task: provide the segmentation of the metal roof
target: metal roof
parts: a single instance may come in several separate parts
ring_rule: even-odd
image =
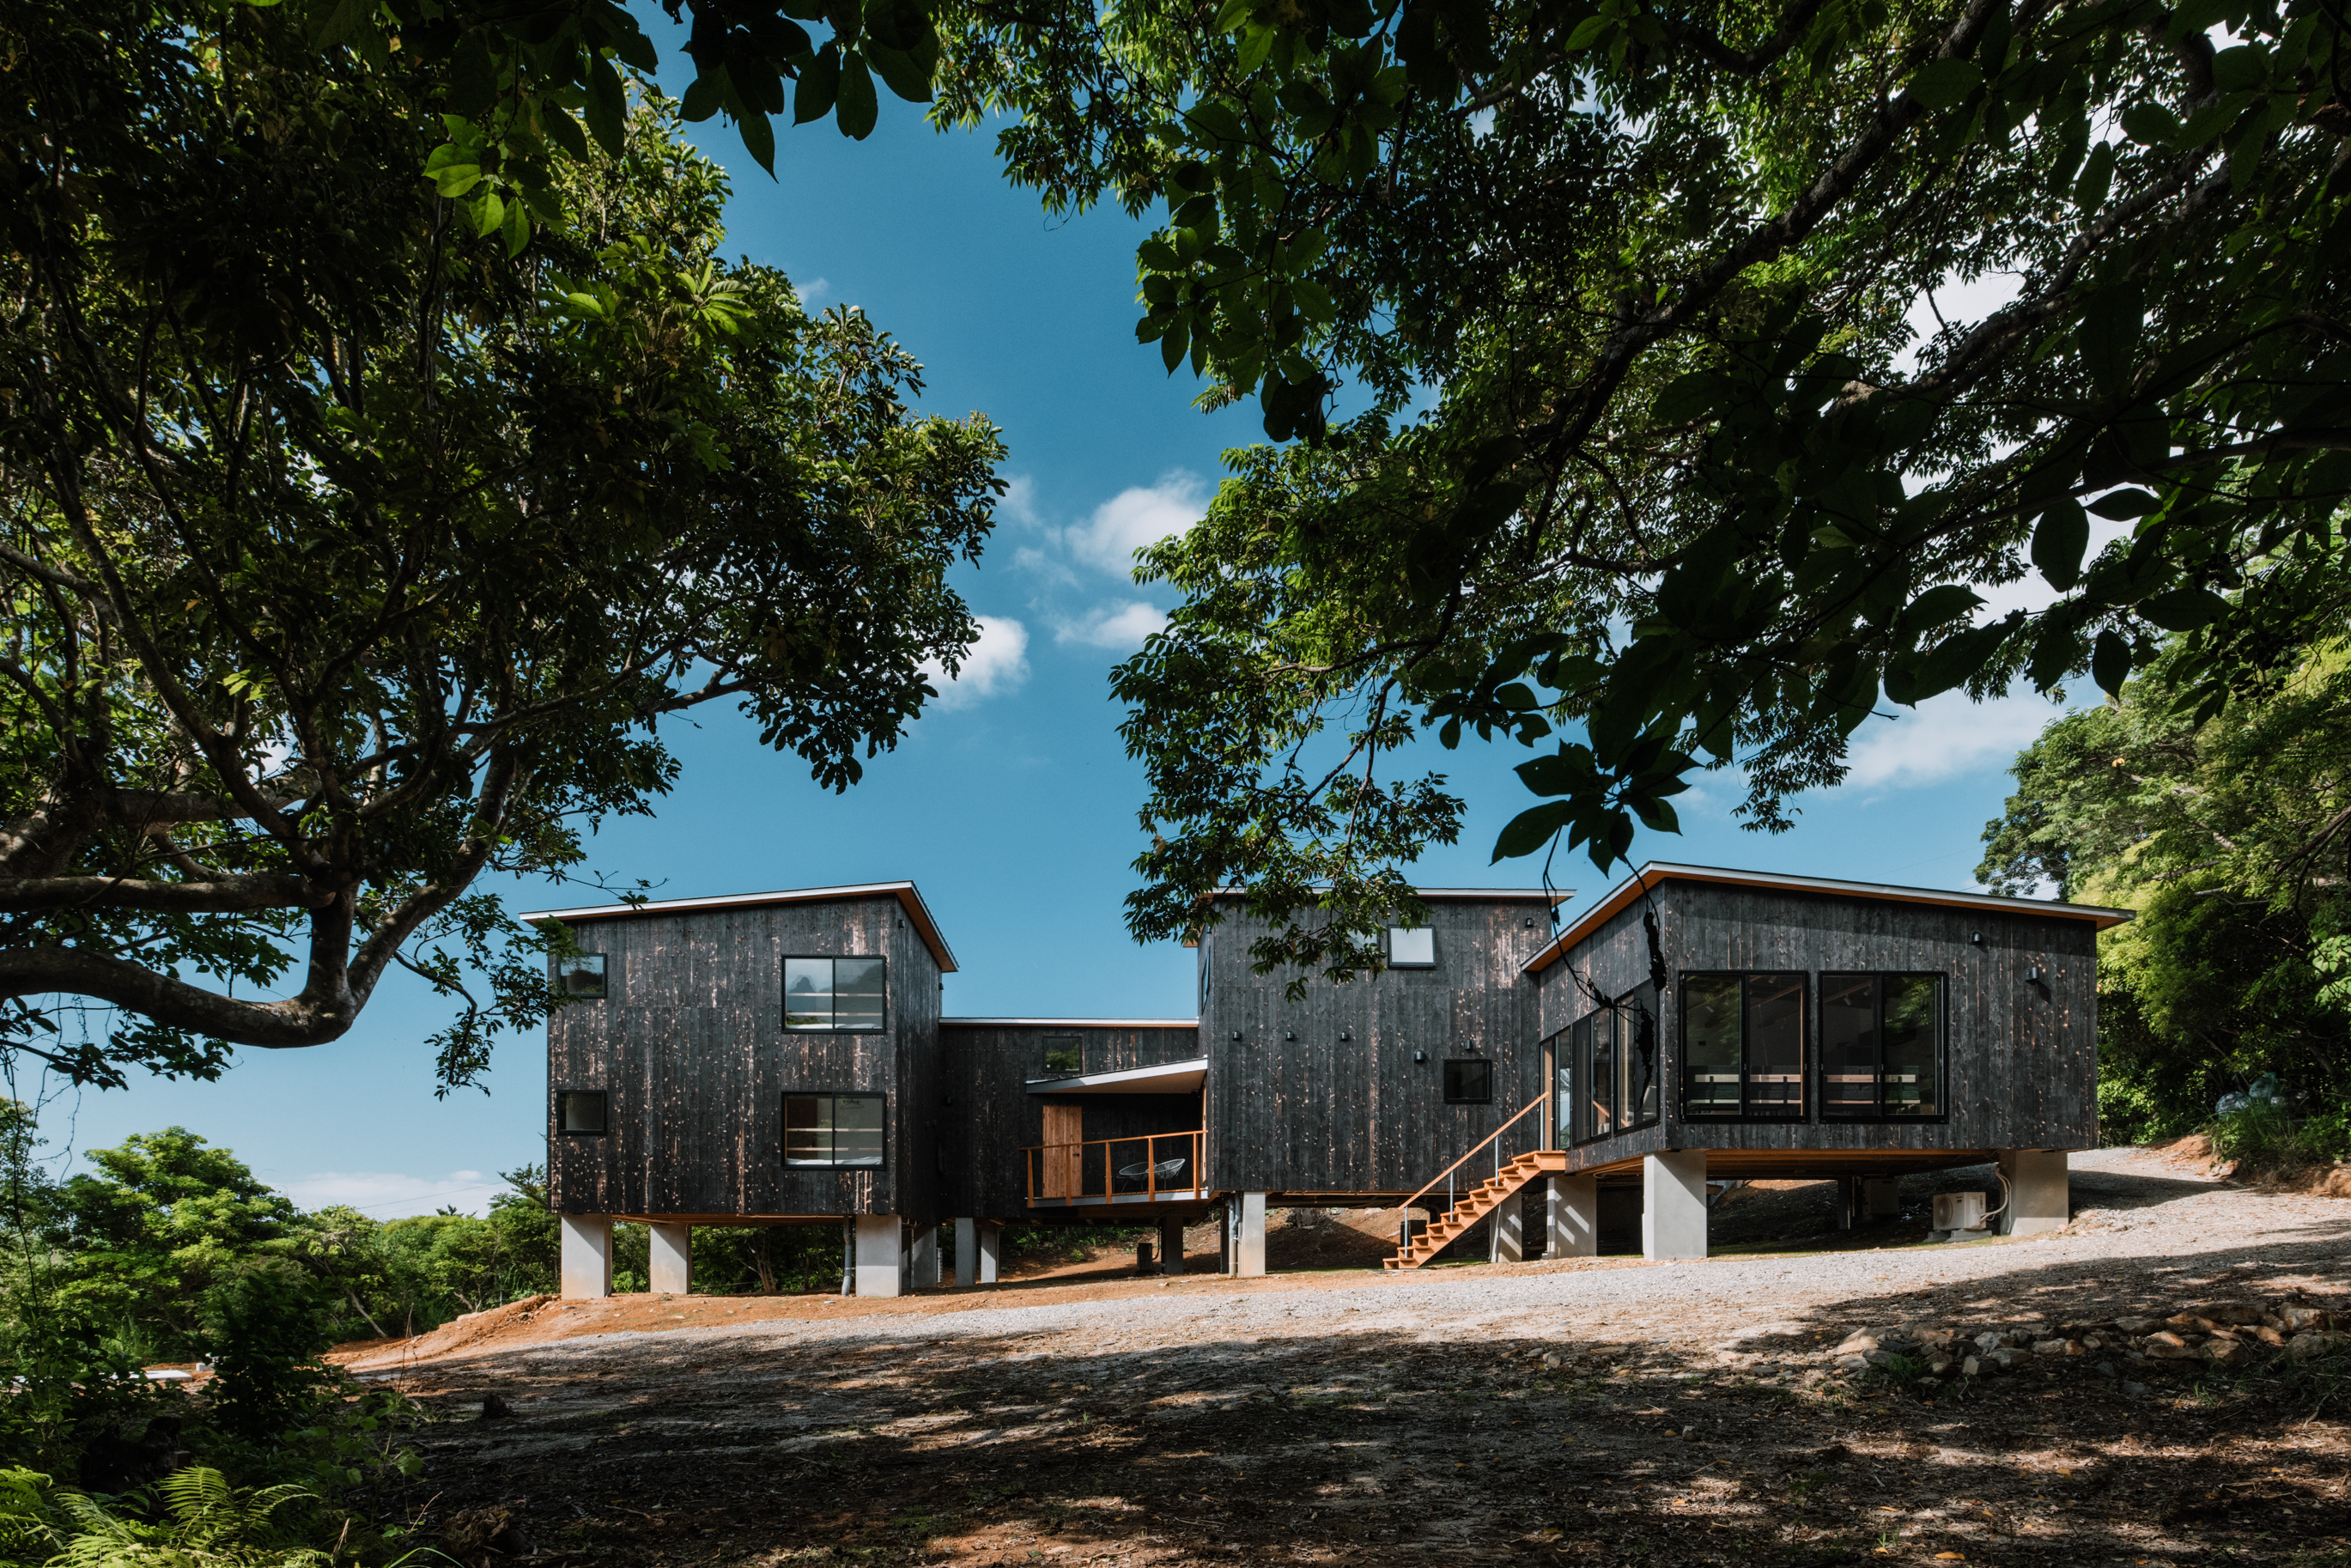
[[[1199,1022],[1196,1019],[1016,1018],[948,1017],[940,1019],[941,1027],[1030,1027],[1196,1029]]]
[[[1092,1093],[1096,1094],[1188,1092],[1200,1089],[1208,1065],[1206,1056],[1145,1067],[1058,1078],[1027,1080],[1026,1088],[1030,1094]]]
[[[1676,881],[1714,883],[2017,914],[2090,920],[2102,929],[2133,919],[2133,911],[2052,901],[2022,899],[1987,894],[1958,892],[1664,862],[1646,863],[1577,919],[1522,967],[1522,973],[1532,973],[1546,968],[1639,897],[1660,884]]]
[[[893,895],[944,972],[955,972],[958,966],[913,881],[894,882],[667,900],[533,912],[519,916],[525,921],[559,920],[568,925],[581,921],[835,901],[859,897]]]

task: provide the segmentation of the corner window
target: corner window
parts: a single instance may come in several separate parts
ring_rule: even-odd
[[[1444,1101],[1447,1103],[1491,1103],[1493,1065],[1490,1061],[1479,1058],[1446,1060],[1443,1064]]]
[[[1695,1119],[1803,1120],[1805,1112],[1808,976],[1802,974],[1691,975],[1684,979],[1682,1019],[1684,1115]]]
[[[1387,929],[1388,963],[1390,967],[1434,967],[1436,961],[1433,927],[1391,927]]]
[[[880,957],[787,957],[784,961],[785,1027],[788,1030],[827,1032],[877,1032],[887,1028],[886,960]]]
[[[784,1095],[784,1164],[795,1167],[876,1167],[883,1164],[884,1135],[884,1099],[883,1095],[817,1093]]]
[[[607,1132],[607,1093],[602,1091],[559,1091],[555,1096],[557,1129],[559,1134],[597,1135]]]
[[[1944,1058],[1944,977],[1940,975],[1822,975],[1822,1114],[1841,1119],[1939,1118],[1949,1113],[1941,1092]]]
[[[1079,1073],[1082,1071],[1082,1042],[1081,1037],[1074,1035],[1048,1035],[1043,1038],[1043,1070],[1049,1073]]]
[[[1644,984],[1561,1032],[1557,1067],[1562,1104],[1560,1124],[1570,1143],[1585,1142],[1655,1124],[1660,1115],[1658,1012],[1655,988]]]
[[[559,992],[564,996],[581,998],[601,998],[607,995],[606,956],[599,953],[557,956],[554,960],[554,982]]]

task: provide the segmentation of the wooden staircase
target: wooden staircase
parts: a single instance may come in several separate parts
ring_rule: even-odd
[[[1449,1212],[1434,1219],[1408,1248],[1400,1248],[1395,1256],[1383,1260],[1383,1267],[1389,1270],[1416,1269],[1431,1260],[1449,1244],[1505,1201],[1516,1196],[1535,1176],[1566,1170],[1567,1161],[1564,1151],[1544,1150],[1521,1155],[1499,1169],[1494,1176],[1460,1198]]]

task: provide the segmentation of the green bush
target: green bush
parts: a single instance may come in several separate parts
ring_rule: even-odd
[[[2297,1116],[2278,1102],[2258,1100],[2217,1116],[2206,1130],[2217,1155],[2238,1163],[2240,1176],[2289,1176],[2351,1155],[2351,1119],[2341,1107],[2312,1115]]]
[[[201,1341],[215,1373],[208,1391],[211,1420],[225,1432],[251,1442],[266,1442],[287,1431],[308,1427],[339,1392],[339,1375],[319,1358],[331,1343],[331,1319],[318,1286],[295,1267],[277,1260],[258,1260],[209,1290],[201,1308]]]

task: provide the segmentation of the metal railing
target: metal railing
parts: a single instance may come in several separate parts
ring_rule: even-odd
[[[1440,1181],[1446,1184],[1447,1196],[1445,1213],[1450,1214],[1457,1205],[1456,1174],[1481,1150],[1492,1145],[1494,1176],[1499,1173],[1502,1135],[1531,1113],[1543,1106],[1550,1095],[1548,1091],[1538,1096],[1402,1204],[1399,1208],[1406,1210],[1433,1190]],[[1412,1243],[1412,1223],[1408,1217],[1400,1221],[1401,1249],[1408,1250]]]
[[[1205,1197],[1202,1166],[1204,1132],[1190,1132],[1032,1146],[1023,1149],[1029,1204],[1135,1203]]]

